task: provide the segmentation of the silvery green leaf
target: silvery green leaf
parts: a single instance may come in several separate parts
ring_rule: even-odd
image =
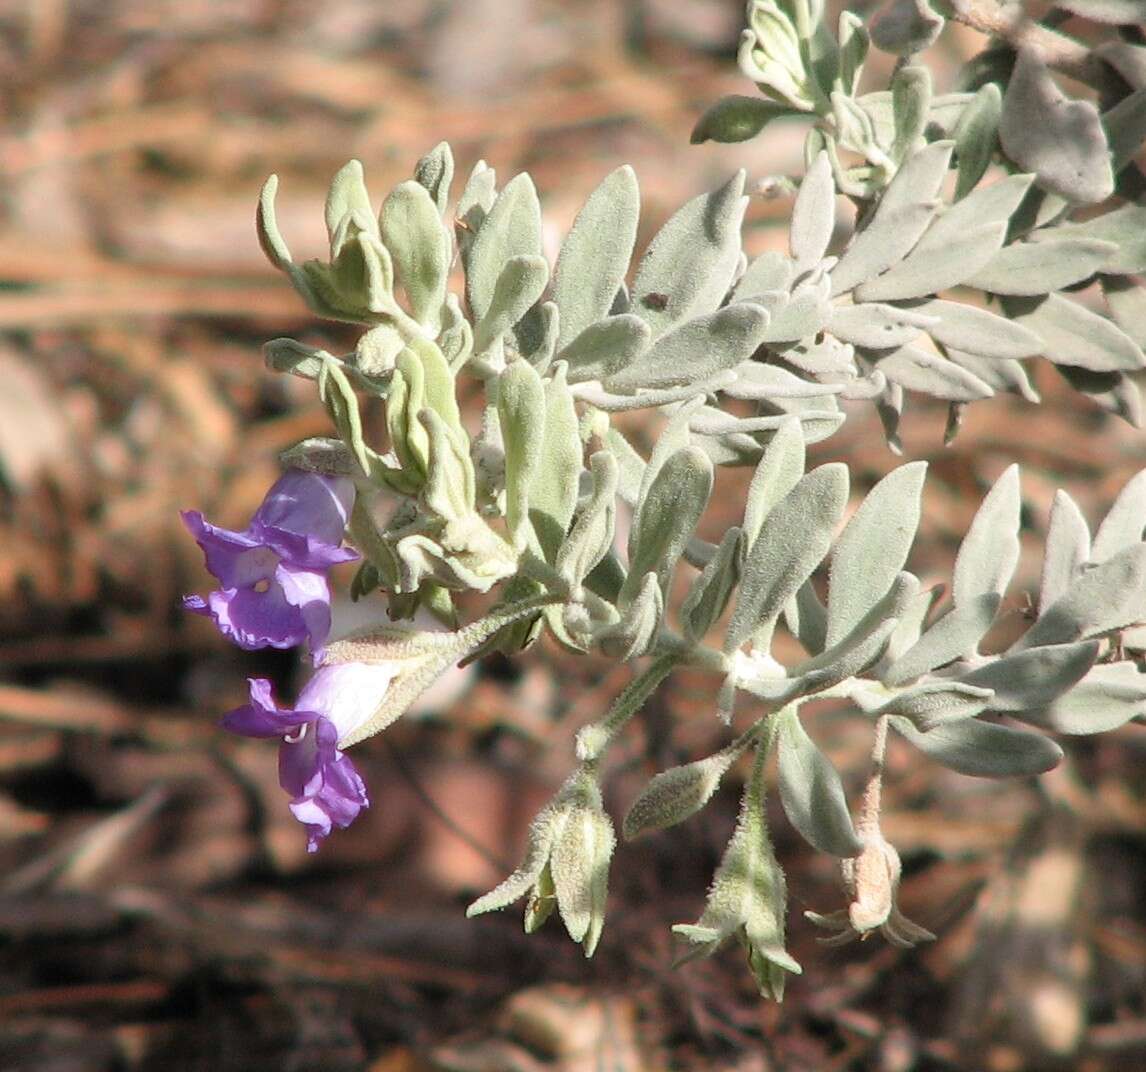
[[[808,735],[795,711],[787,708],[778,714],[778,779],[781,802],[789,821],[815,849],[840,857],[852,857],[859,854],[863,847],[854,829],[839,774]]]
[[[528,361],[543,374],[547,373],[555,356],[560,320],[558,308],[553,301],[543,301],[529,308],[513,328],[513,334],[519,354]]]
[[[906,345],[886,354],[878,356],[876,366],[891,383],[907,389],[926,393],[938,398],[964,402],[989,397],[993,393],[990,387],[971,373],[939,355],[912,345]]]
[[[485,312],[478,321],[475,332],[474,351],[480,355],[486,351],[517,323],[543,293],[548,281],[548,263],[540,255],[516,255],[506,260],[499,274]]]
[[[260,246],[267,258],[274,267],[284,271],[288,271],[294,266],[289,249],[278,228],[275,209],[275,200],[278,184],[278,175],[272,174],[266,180],[260,192],[256,213],[256,228]]]
[[[1069,239],[1086,239],[1112,243],[1117,251],[1100,266],[1103,272],[1116,275],[1133,274],[1146,271],[1146,205],[1129,203],[1085,222],[1062,224],[1043,233],[1037,233],[1033,237],[1048,243],[1058,240],[1059,234]]]
[[[640,197],[635,172],[627,165],[616,169],[594,190],[578,214],[561,248],[554,274],[553,299],[560,309],[561,319],[558,347],[565,347],[591,325],[608,315],[619,287],[623,284],[635,243],[640,203]]]
[[[884,90],[865,94],[857,98],[857,103],[870,117],[879,147],[886,151],[890,150],[895,136],[895,118],[891,91]],[[943,137],[953,137],[953,132],[964,110],[973,98],[973,93],[950,93],[933,96],[929,116],[928,132]]]
[[[908,607],[918,591],[919,580],[907,572],[900,572],[886,592],[846,635],[834,644],[792,670],[791,678],[796,684],[791,693],[784,695],[784,699],[825,689],[865,671],[883,657],[888,643],[897,626],[898,615]]]
[[[751,356],[761,342],[768,323],[768,314],[755,305],[737,304],[685,322],[660,337],[652,346],[606,380],[605,387],[609,390],[623,393],[640,388],[671,388],[705,381],[721,371],[730,370]]]
[[[807,340],[793,344],[783,344],[772,347],[781,357],[787,363],[815,375],[840,374],[855,374],[854,348],[826,334],[821,341]]]
[[[733,651],[752,635],[774,623],[788,601],[820,563],[830,547],[832,534],[846,504],[849,472],[841,463],[820,466],[803,477],[767,515],[745,561],[734,612],[724,642],[725,652]]]
[[[938,728],[972,719],[986,709],[993,695],[992,690],[958,682],[925,682],[902,692],[871,713],[877,716],[889,714],[906,719],[920,732],[927,733]]]
[[[706,314],[716,309],[727,293],[736,269],[740,253],[740,228],[748,200],[743,195],[745,173],[741,171],[718,190],[691,199],[669,219],[653,239],[637,270],[632,289],[632,311],[647,321],[656,337],[686,318]]]
[[[931,46],[938,37],[946,21],[932,9],[926,0],[888,0],[874,18],[870,30],[872,42],[883,51],[902,56],[910,56]]]
[[[428,460],[426,485],[423,491],[423,501],[431,512],[447,521],[452,521],[472,515],[475,501],[475,476],[466,444],[460,435],[452,428],[433,409],[425,408],[416,415],[426,431],[428,442]]]
[[[827,151],[820,151],[803,179],[792,210],[789,235],[790,250],[798,272],[808,270],[816,266],[826,253],[835,226],[835,187]]]
[[[380,324],[371,328],[359,338],[351,363],[355,371],[362,377],[367,377],[383,382],[396,366],[397,357],[406,344],[405,340],[401,332],[391,324]]]
[[[922,486],[926,471],[926,462],[914,462],[896,469],[872,488],[837,540],[831,558],[826,644],[830,646],[841,640],[888,590],[904,565],[918,526]]]
[[[715,553],[694,581],[681,607],[680,616],[685,637],[691,641],[700,640],[723,614],[739,578],[741,530],[733,526],[726,533]]]
[[[1102,276],[1101,281],[1104,298],[1116,323],[1139,347],[1146,347],[1146,289],[1127,277]]]
[[[963,774],[981,777],[1004,777],[1027,776],[1044,773],[1057,765],[1063,757],[1062,749],[1047,737],[976,719],[968,719],[938,727],[925,733],[916,729],[908,719],[892,716],[891,725],[912,744],[944,766]]]
[[[846,389],[845,385],[820,383],[797,376],[781,366],[748,361],[734,368],[735,380],[721,389],[726,396],[738,399],[771,402],[793,399],[822,399],[826,396],[841,395]]]
[[[791,258],[776,250],[768,250],[750,262],[746,270],[737,282],[732,295],[734,301],[751,301],[758,295],[775,292],[786,294],[795,275],[795,265]]]
[[[626,661],[647,654],[656,638],[664,617],[664,603],[656,572],[650,572],[643,577],[636,595],[624,610],[619,621],[599,631],[597,637],[603,651],[619,661]]]
[[[568,536],[559,548],[555,563],[557,569],[573,586],[581,584],[612,547],[614,538],[618,479],[618,465],[615,455],[605,449],[592,455],[589,467],[593,482],[591,494],[576,518]]]
[[[761,341],[771,343],[793,342],[816,335],[823,327],[833,311],[829,301],[830,280],[824,276],[819,286],[803,286],[771,312],[768,324],[762,335]]]
[[[1001,595],[996,592],[985,592],[953,608],[928,629],[914,645],[893,661],[880,679],[888,686],[903,685],[928,672],[976,651],[978,644],[993,622],[1001,601]]]
[[[556,358],[568,364],[569,383],[577,383],[593,380],[603,380],[628,366],[648,348],[652,332],[646,322],[631,313],[608,317],[591,324],[560,350]]]
[[[846,96],[854,96],[858,85],[864,62],[868,53],[869,38],[862,21],[856,14],[845,10],[840,15],[837,34],[839,45],[839,82],[838,87]]]
[[[497,408],[504,448],[504,468],[507,527],[518,547],[524,546],[529,520],[529,495],[542,460],[546,414],[545,390],[540,376],[528,363],[518,360],[510,364],[498,377]]]
[[[552,845],[565,820],[565,809],[555,806],[560,798],[557,798],[536,815],[529,829],[526,853],[521,865],[495,888],[473,902],[467,909],[466,914],[469,918],[487,912],[504,908],[526,895],[537,881],[548,862]]]
[[[961,115],[954,131],[957,177],[954,198],[959,202],[973,191],[985,173],[996,148],[1002,108],[1002,93],[997,82],[986,82],[976,93]]]
[[[647,464],[633,451],[640,466],[632,466],[641,473],[637,494],[629,501],[635,510],[646,497],[654,480],[667,460],[679,450],[689,445],[691,438],[689,432],[689,420],[691,416],[701,404],[701,400],[697,399],[681,405],[672,415],[668,423],[662,430],[652,450]],[[622,494],[626,490],[622,485]]]
[[[1054,228],[1053,237],[1041,241],[1015,242],[996,252],[988,264],[965,280],[966,284],[995,294],[1025,296],[1042,295],[1082,281],[1106,268],[1118,251],[1112,243],[1088,237],[1068,236],[1058,237],[1062,228]]]
[[[1057,490],[1052,505],[1044,548],[1044,557],[1041,575],[1038,610],[1040,615],[1066,592],[1078,576],[1083,566],[1091,557],[1091,539],[1088,525],[1078,506],[1065,490]]]
[[[351,450],[342,440],[328,437],[310,437],[279,453],[279,461],[284,468],[297,468],[305,471],[333,475],[349,476],[354,475],[357,469],[357,461]]]
[[[1017,60],[1004,96],[999,132],[1000,140],[1005,153],[1024,170],[1036,173],[1040,187],[1076,203],[1095,203],[1103,201],[1113,193],[1114,180],[1106,138],[1096,107],[1089,101],[1068,99],[1059,89],[1045,63],[1033,47],[1019,47]]]
[[[307,379],[317,378],[326,362],[338,360],[324,350],[309,346],[289,338],[277,338],[266,343],[263,348],[264,356],[267,367],[273,371],[289,373]]]
[[[586,381],[575,385],[573,392],[575,397],[606,413],[624,412],[644,409],[665,407],[678,403],[697,401],[724,388],[735,380],[735,372],[726,370],[705,381],[677,387],[650,390],[641,388],[633,393],[618,394],[606,390],[596,381]]]
[[[696,446],[685,446],[667,458],[638,505],[629,540],[629,576],[620,594],[623,601],[635,595],[637,586],[649,571],[656,573],[663,595],[667,594],[668,585],[676,565],[708,502],[713,482],[713,467],[707,456]]]
[[[1013,651],[1045,645],[1065,643],[1096,636],[1139,622],[1146,616],[1146,544],[1138,544],[1117,553],[1105,561],[1083,572],[1059,599],[1050,605],[1016,644]]]
[[[1020,546],[1018,538],[1021,502],[1018,465],[1012,464],[1000,476],[982,502],[962,542],[954,565],[952,599],[956,607],[969,604],[983,594],[993,592],[1002,595],[1008,586],[1019,558]]]
[[[834,91],[830,96],[832,108],[832,116],[838,141],[844,146],[860,153],[868,152],[878,141],[871,115],[854,98]]]
[[[622,829],[624,840],[631,840],[646,832],[674,826],[695,814],[710,800],[730,766],[744,751],[744,745],[733,745],[701,760],[668,769],[655,775],[632,804],[624,819]]]
[[[1019,208],[1032,184],[1033,175],[1012,175],[989,185],[980,187],[963,199],[945,208],[929,227],[913,251],[913,258],[923,253],[941,254],[950,243],[960,240],[968,231],[994,224],[1005,224]]]
[[[1129,374],[1118,372],[1098,372],[1067,365],[1055,365],[1056,371],[1077,391],[1089,397],[1091,401],[1104,410],[1124,419],[1138,429],[1144,425],[1142,400],[1136,383]]]
[[[893,349],[910,342],[922,332],[937,323],[937,317],[927,315],[915,307],[909,309],[874,302],[868,303],[833,307],[826,328],[841,341],[871,349]]]
[[[439,347],[451,370],[456,373],[465,365],[472,353],[473,347],[473,333],[468,320],[461,311],[459,300],[455,294],[448,294],[442,312],[442,325],[437,339]]]
[[[1096,531],[1089,559],[1093,563],[1103,562],[1125,548],[1141,542],[1146,528],[1146,470],[1142,470],[1125,485]]]
[[[765,449],[750,483],[745,502],[742,546],[745,557],[755,542],[766,518],[776,504],[792,490],[804,474],[805,464],[805,443],[797,418],[789,417],[777,431]]]
[[[1106,133],[1111,154],[1112,170],[1116,176],[1136,157],[1146,139],[1146,85],[1139,85],[1136,90],[1102,114],[1102,123]]]
[[[832,271],[832,295],[839,295],[885,271],[904,257],[922,236],[934,215],[937,205],[936,198],[950,159],[953,142],[940,140],[925,147],[909,157],[888,185],[869,223],[855,238]]]
[[[1053,362],[1078,367],[1095,372],[1116,372],[1136,370],[1146,366],[1146,357],[1141,348],[1110,320],[1059,294],[1050,294],[1042,298],[1007,298],[1002,302],[1005,313],[1022,326],[1028,328],[1042,339],[1044,355]]]
[[[946,352],[949,359],[980,379],[995,391],[1004,391],[1016,394],[1033,403],[1038,403],[1040,399],[1023,364],[1014,359],[987,358],[946,346]]]
[[[933,606],[938,602],[943,592],[943,585],[938,585],[915,594],[902,609],[896,628],[889,640],[885,654],[885,661],[889,665],[900,657],[916,643],[922,634],[924,625]]]
[[[930,73],[926,67],[915,64],[909,64],[898,67],[893,76],[891,86],[895,132],[890,155],[898,163],[917,148],[922,141],[928,118],[932,93],[932,83]]]
[[[1042,710],[1031,709],[1016,713],[1015,717],[1044,729],[1072,735],[1086,735],[1110,731],[1146,714],[1146,677],[1132,660],[1096,665],[1071,689],[1061,694]]]
[[[442,217],[446,212],[450,188],[454,173],[454,161],[452,151],[448,143],[443,140],[417,162],[414,172],[414,179],[426,189]]]
[[[500,193],[480,225],[465,264],[467,296],[472,313],[479,320],[489,312],[502,269],[513,256],[541,256],[541,219],[538,198],[531,178],[523,173],[513,178]]]
[[[455,210],[456,232],[459,251],[468,271],[469,254],[478,231],[496,200],[496,173],[480,159],[474,166],[460,196]]]
[[[889,379],[884,389],[875,398],[877,412],[882,424],[889,449],[897,455],[902,454],[902,445],[898,431],[904,403],[904,391],[901,385]]]
[[[923,297],[960,284],[982,268],[1002,246],[1006,233],[1006,223],[990,223],[963,231],[940,246],[924,248],[922,243],[908,256],[885,273],[855,288],[855,296],[858,301],[899,300]]]
[[[564,365],[558,364],[553,375],[545,381],[545,429],[540,461],[533,478],[529,493],[529,510],[530,518],[547,560],[552,562],[568,528],[576,506],[582,463],[582,446],[574,402],[565,379]]]
[[[346,241],[350,236],[345,231],[345,221],[350,216],[355,227],[376,237],[378,233],[373,211],[365,185],[362,163],[357,160],[351,160],[340,169],[333,178],[326,197],[325,210],[326,227],[331,244],[331,259],[337,255],[340,242],[340,227],[342,231],[341,241]]]
[[[940,344],[974,354],[997,359],[1020,359],[1040,354],[1043,341],[1030,329],[977,306],[938,299],[930,299],[911,306],[910,312],[932,318],[932,322],[926,330]]]
[[[382,239],[391,253],[397,278],[405,291],[414,317],[435,335],[440,325],[440,310],[445,298],[447,282],[452,256],[450,235],[429,192],[419,182],[407,181],[397,186],[384,201],[379,218]]]
[[[784,621],[789,631],[796,637],[807,652],[814,656],[824,651],[827,621],[826,608],[822,605],[811,581],[806,581],[784,607]]]
[[[994,694],[988,706],[991,711],[1017,712],[1045,707],[1083,678],[1094,663],[1099,651],[1099,643],[1092,641],[1067,644],[1041,646],[998,657],[958,678],[963,683],[993,690]]]
[[[690,143],[695,145],[710,141],[721,143],[734,143],[748,140],[760,133],[768,122],[780,115],[791,114],[792,108],[756,97],[733,94],[722,97],[707,109],[695,124],[690,135]]]

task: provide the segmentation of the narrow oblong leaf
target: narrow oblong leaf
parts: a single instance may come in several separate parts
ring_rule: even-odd
[[[1050,605],[1027,632],[1021,637],[1012,650],[1070,642],[1095,636],[1136,623],[1146,618],[1146,544],[1138,544],[1117,553],[1105,561],[1083,572],[1059,599]]]
[[[615,530],[618,465],[615,455],[606,450],[595,452],[590,459],[593,488],[587,502],[579,513],[567,538],[561,545],[556,557],[555,568],[574,585],[580,584],[612,548]]]
[[[557,353],[556,359],[567,362],[569,383],[577,383],[593,380],[603,380],[627,367],[648,348],[652,333],[645,322],[632,314],[621,314],[602,319],[588,326]]]
[[[1017,394],[1033,403],[1038,403],[1040,399],[1023,364],[1019,360],[988,357],[959,350],[952,347],[944,347],[949,359],[980,379],[995,391],[1003,391]]]
[[[451,148],[447,142],[442,141],[418,161],[414,171],[414,179],[428,191],[441,216],[445,217],[450,188],[454,173],[454,160]]]
[[[890,723],[900,734],[931,758],[956,772],[979,777],[1011,777],[1037,775],[1054,768],[1062,760],[1062,750],[1056,743],[1040,735],[977,719],[969,719],[938,727],[925,733],[916,729],[908,719],[893,715]]]
[[[911,305],[910,312],[931,318],[932,322],[926,330],[937,342],[972,354],[1001,359],[1020,359],[1040,354],[1043,341],[1030,329],[977,306],[938,299],[932,299]]]
[[[788,494],[804,475],[805,465],[805,441],[797,418],[790,417],[780,425],[765,449],[755,471],[747,493],[744,514],[744,548],[746,553],[754,543],[768,514],[774,506]]]
[[[1061,227],[1051,232],[1057,236],[1040,241],[1014,242],[997,251],[987,264],[965,280],[966,284],[988,292],[1002,295],[1035,296],[1049,293],[1085,280],[1104,268],[1117,252],[1117,247],[1112,243],[1093,238],[1069,236],[1057,237]]]
[[[989,165],[997,143],[1002,107],[1002,92],[996,82],[986,82],[976,93],[973,99],[965,108],[954,130],[955,156],[958,171],[954,196],[956,201],[963,199],[974,190]]]
[[[1116,372],[1133,371],[1146,366],[1146,356],[1138,345],[1110,320],[1059,294],[1050,294],[1041,299],[1006,298],[1003,302],[1004,310],[1011,319],[1034,332],[1043,340],[1043,354],[1051,361],[1096,372]]]
[[[731,369],[751,356],[762,341],[768,322],[768,314],[758,306],[738,303],[685,322],[661,337],[652,346],[605,380],[605,387],[612,391],[624,392],[644,388],[667,388],[700,383],[723,371]]]
[[[898,468],[874,486],[850,520],[837,541],[831,559],[826,645],[833,645],[852,629],[888,590],[905,563],[918,527],[922,487],[927,467],[925,462],[914,462]]]
[[[985,593],[992,592],[1003,595],[1018,562],[1020,547],[1018,537],[1021,501],[1018,465],[1012,464],[1001,475],[983,501],[959,549],[954,567],[952,596],[955,606],[968,604]]]
[[[734,526],[728,530],[712,557],[695,580],[682,604],[680,614],[686,638],[695,641],[701,639],[724,612],[738,580],[742,530]]]
[[[928,672],[974,652],[980,640],[990,627],[1001,603],[1001,596],[995,592],[986,592],[964,603],[958,605],[927,630],[913,646],[896,659],[882,676],[882,681],[889,686],[902,685]]]
[[[445,296],[452,255],[450,233],[442,221],[436,204],[427,189],[420,183],[412,180],[398,185],[384,201],[379,218],[382,239],[390,252],[398,279],[405,291],[415,318],[436,334],[441,321],[440,312]]]
[[[1146,677],[1133,661],[1122,661],[1096,665],[1070,690],[1062,693],[1044,709],[1031,709],[1016,713],[1016,717],[1045,729],[1072,735],[1086,735],[1110,731],[1146,714]]]
[[[1065,223],[1044,232],[1037,232],[1031,237],[1038,239],[1045,232],[1048,236],[1047,241],[1060,234],[1072,239],[1084,239],[1109,242],[1115,246],[1115,251],[1103,266],[1103,271],[1117,275],[1141,273],[1146,270],[1146,204],[1128,203],[1081,223]]]
[[[649,323],[655,337],[688,317],[706,314],[717,308],[730,287],[740,254],[740,228],[748,200],[743,195],[745,173],[741,171],[727,183],[712,193],[701,195],[688,202],[669,219],[653,239],[639,265],[633,284],[631,310]]]
[[[1040,615],[1069,589],[1078,575],[1084,563],[1090,559],[1091,538],[1088,525],[1078,506],[1067,492],[1060,489],[1056,493],[1052,505],[1044,548],[1044,557],[1041,575],[1038,609]]]
[[[918,64],[907,63],[898,67],[892,78],[891,88],[895,135],[890,152],[892,159],[898,162],[915,149],[922,139],[927,125],[932,93],[932,82],[929,70]]]
[[[1146,469],[1127,482],[1096,531],[1089,559],[1093,562],[1103,562],[1125,548],[1141,542],[1146,528]]]
[[[933,217],[938,204],[935,200],[950,159],[953,142],[939,141],[926,146],[908,158],[887,187],[869,225],[857,235],[832,271],[832,296],[846,292],[886,270],[905,256],[923,234]]]
[[[806,172],[793,206],[790,228],[790,249],[798,271],[808,270],[817,265],[826,253],[835,225],[835,186],[827,151],[821,151]]]
[[[690,135],[690,144],[701,144],[708,141],[720,143],[735,143],[748,140],[760,133],[768,122],[780,115],[789,114],[793,109],[760,98],[736,94],[731,94],[723,97],[709,107],[696,123]]]
[[[786,293],[795,275],[795,264],[793,260],[777,250],[768,250],[749,263],[743,275],[739,278],[733,291],[733,301],[751,300],[758,295],[766,293]]]
[[[907,719],[917,730],[927,733],[937,728],[973,718],[985,710],[993,695],[992,690],[960,682],[924,682],[901,693],[871,713],[877,716],[890,714]]]
[[[545,429],[545,391],[540,376],[528,363],[519,360],[512,363],[498,378],[498,413],[505,453],[506,520],[510,532],[516,542],[524,536],[522,528],[528,520],[530,487],[536,476],[541,460]]]
[[[1017,712],[1045,707],[1068,690],[1089,671],[1099,653],[1099,643],[1092,641],[1067,644],[1042,646],[1001,656],[959,677],[963,683],[991,689],[994,693],[988,706],[991,711]]]
[[[955,286],[965,281],[986,265],[1002,246],[1006,235],[1006,223],[998,222],[975,227],[963,232],[938,248],[917,249],[885,273],[857,287],[854,294],[859,301],[885,301],[918,298]]]
[[[937,323],[937,317],[925,315],[920,307],[905,308],[874,302],[833,307],[826,329],[842,341],[869,349],[892,349],[911,342],[923,331]]]
[[[646,573],[656,572],[663,595],[667,590],[669,579],[708,502],[713,482],[713,466],[705,453],[696,446],[685,446],[666,459],[639,505],[634,519],[629,542],[630,573],[622,592],[622,600],[633,597],[637,587]]]
[[[545,430],[540,453],[541,457],[530,486],[529,497],[530,518],[548,562],[553,560],[568,528],[576,505],[582,468],[582,446],[574,401],[564,377],[564,366],[558,364],[555,374],[545,382],[546,407]]]
[[[848,473],[845,465],[831,462],[808,473],[768,514],[745,562],[735,608],[725,639],[724,650],[730,652],[739,647],[749,636],[774,623],[785,605],[821,561],[830,547],[832,534],[847,501]]]
[[[485,313],[477,323],[474,340],[474,352],[479,355],[485,352],[508,332],[519,321],[541,296],[548,281],[548,264],[543,257],[535,255],[517,255],[509,258],[502,267]]]
[[[840,857],[854,857],[862,851],[863,846],[855,832],[838,772],[808,735],[795,711],[787,710],[779,714],[777,743],[779,793],[785,813],[799,833],[816,849]]]
[[[542,252],[540,207],[532,179],[524,173],[513,178],[503,189],[482,221],[473,240],[466,263],[466,290],[471,310],[479,320],[489,311],[501,272],[510,258],[518,256],[540,256]]]
[[[553,299],[560,311],[559,348],[567,345],[591,325],[608,315],[618,290],[624,281],[635,243],[640,205],[639,190],[634,170],[626,165],[616,169],[594,190],[578,214],[561,248],[554,272]]]
[[[993,390],[980,379],[960,366],[936,354],[913,345],[904,345],[889,353],[877,356],[876,367],[891,383],[907,389],[923,392],[939,398],[960,402],[972,401],[991,396]]]

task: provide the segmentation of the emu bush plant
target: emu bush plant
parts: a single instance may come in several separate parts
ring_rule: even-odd
[[[896,908],[900,858],[880,832],[881,768],[889,730],[952,770],[983,777],[1039,775],[1063,756],[1050,734],[1094,734],[1146,716],[1146,686],[1130,629],[1146,617],[1146,471],[1130,481],[1094,534],[1065,491],[1053,501],[1034,622],[1006,652],[981,652],[1019,557],[1020,475],[1012,465],[987,494],[961,546],[946,595],[904,570],[918,524],[925,464],[910,461],[878,483],[841,530],[850,481],[842,461],[805,471],[805,445],[829,438],[845,419],[844,401],[868,400],[878,408],[892,450],[906,397],[919,392],[948,401],[953,436],[963,407],[1006,390],[1037,402],[1026,364],[1044,357],[1084,396],[1138,425],[1146,327],[1146,196],[1134,157],[1146,135],[1146,50],[1131,26],[1144,7],[1134,0],[1066,0],[1040,24],[983,0],[894,0],[866,24],[848,11],[831,27],[815,0],[750,0],[738,61],[761,93],[724,98],[699,120],[693,140],[745,141],[780,114],[806,116],[805,164],[790,218],[789,253],[742,254],[745,173],[682,206],[631,270],[639,208],[637,176],[620,166],[585,202],[551,267],[542,252],[540,204],[528,174],[499,183],[481,162],[456,193],[450,147],[436,146],[374,211],[356,160],[335,175],[326,202],[330,260],[296,263],[275,222],[275,177],[258,200],[262,248],[317,315],[363,325],[355,351],[340,356],[280,338],[265,347],[270,367],[314,381],[334,430],[285,452],[286,470],[244,532],[226,532],[191,511],[184,516],[221,587],[186,603],[245,648],[308,644],[316,669],[293,707],[280,707],[263,679],[223,724],[239,734],[280,739],[281,782],[312,849],[370,802],[347,750],[388,726],[449,665],[495,650],[516,655],[548,631],[561,646],[632,663],[633,679],[599,721],[579,731],[569,779],[534,820],[522,866],[469,908],[473,915],[525,898],[525,928],[535,930],[554,911],[590,956],[602,935],[615,830],[599,791],[611,744],[660,683],[682,665],[711,673],[713,710],[730,727],[724,749],[653,777],[622,820],[624,839],[679,823],[703,807],[738,759],[753,756],[739,817],[697,922],[676,927],[688,957],[707,955],[735,936],[763,993],[780,999],[787,973],[801,970],[785,949],[786,884],[765,828],[766,769],[774,755],[782,809],[812,847],[839,858],[847,905],[809,918],[839,943],[875,930],[905,947],[933,936]],[[845,701],[872,727],[871,773],[853,815],[839,776],[800,721],[803,704],[827,697]],[[353,594],[384,590],[397,623],[424,608],[448,626],[444,632],[385,622],[331,642],[327,567],[360,557]],[[920,57],[951,17],[998,35],[964,70],[960,89],[939,93]],[[741,519],[717,545],[696,537],[719,465],[754,468]],[[613,425],[614,413],[658,410],[660,435],[647,458]],[[900,56],[887,90],[860,91],[871,45]],[[464,378],[485,392],[480,432],[464,427],[456,396]],[[366,441],[359,406],[371,396],[384,402],[388,442]],[[487,613],[460,625],[453,598],[463,592],[489,593]],[[807,658],[785,666],[772,653],[777,629],[796,637]],[[1058,32],[1063,12],[1094,21],[1088,46]],[[1060,70],[1096,88],[1097,101],[1070,98],[1056,81]],[[836,204],[844,196],[858,209],[854,234],[837,235]],[[617,511],[633,515],[625,547],[616,545]],[[678,571],[690,578],[683,602],[671,600]],[[464,295],[449,290],[455,260],[464,272]],[[812,578],[827,563],[826,603]]]

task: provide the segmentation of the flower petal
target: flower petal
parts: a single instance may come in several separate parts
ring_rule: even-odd
[[[252,527],[277,530],[281,533],[309,537],[318,544],[334,548],[341,544],[354,500],[355,491],[353,483],[348,477],[332,476],[293,469],[283,475],[270,489],[252,520]]]
[[[258,738],[280,737],[292,733],[300,724],[312,721],[319,717],[317,713],[278,707],[273,697],[271,683],[263,678],[248,678],[250,702],[229,712],[221,721],[222,727],[239,735]]]
[[[200,512],[191,510],[180,513],[183,522],[204,553],[207,568],[221,583],[224,588],[234,588],[252,585],[273,575],[279,557],[250,531],[236,532],[213,525],[206,521]]]
[[[356,730],[373,716],[383,701],[399,666],[395,663],[338,663],[323,666],[311,677],[300,694],[298,703],[302,709],[320,711],[336,728],[339,741]]]
[[[238,646],[247,650],[256,650],[267,646],[283,649],[302,644],[312,634],[303,611],[286,601],[282,588],[273,582],[268,589],[262,592],[249,588],[220,590],[210,593],[207,599],[207,610],[222,633],[232,639]]]

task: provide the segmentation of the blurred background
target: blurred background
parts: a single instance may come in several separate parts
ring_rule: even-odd
[[[745,166],[752,180],[799,171],[804,127],[778,123],[746,146],[689,146],[694,118],[721,93],[753,91],[733,63],[743,5],[716,0],[0,0],[0,1070],[30,1072],[259,1069],[394,1072],[909,1070],[1140,1069],[1146,1066],[1146,740],[1140,727],[1067,743],[1067,763],[1037,784],[973,782],[892,748],[884,830],[904,857],[903,909],[940,939],[907,954],[875,940],[840,950],[822,948],[800,913],[842,905],[831,862],[802,845],[778,813],[772,826],[791,892],[790,949],[805,968],[780,1007],[759,1000],[738,949],[673,972],[670,924],[694,920],[736,815],[735,777],[697,819],[618,851],[603,945],[589,963],[553,924],[526,940],[517,911],[466,922],[463,907],[515,865],[529,820],[569,771],[574,728],[602,714],[630,671],[540,645],[516,660],[494,659],[445,678],[409,717],[354,751],[374,805],[311,858],[277,783],[274,745],[224,736],[216,718],[245,699],[247,675],[268,675],[290,696],[299,670],[293,654],[242,653],[178,606],[180,594],[211,587],[177,510],[194,506],[219,523],[242,528],[276,474],[278,451],[328,428],[309,384],[265,371],[260,344],[285,334],[344,353],[354,333],[313,319],[257,249],[252,208],[265,175],[280,174],[279,222],[298,259],[322,254],[324,187],[348,157],[361,157],[377,200],[439,139],[451,141],[461,177],[482,157],[505,179],[528,168],[541,192],[552,253],[586,194],[619,162],[632,162],[642,183],[642,243],[681,202]],[[1146,458],[1144,434],[1089,407],[1036,363],[1043,407],[1004,397],[971,407],[955,445],[943,449],[944,410],[914,401],[905,422],[906,455],[932,459],[922,534],[910,566],[929,583],[948,576],[954,549],[985,489],[1012,459],[1023,462],[1026,550],[1004,628],[1020,628],[1054,487],[1066,486],[1093,522]],[[606,786],[618,817],[652,772],[719,746],[712,678],[680,673],[660,691],[619,749]],[[870,411],[863,407],[814,457],[849,461],[858,495],[896,464]],[[813,734],[858,788],[869,729],[830,710],[811,720]],[[789,200],[757,197],[749,211],[749,252],[784,244]],[[951,29],[932,53],[943,89],[980,40]],[[719,538],[749,474],[737,471],[707,524]]]

